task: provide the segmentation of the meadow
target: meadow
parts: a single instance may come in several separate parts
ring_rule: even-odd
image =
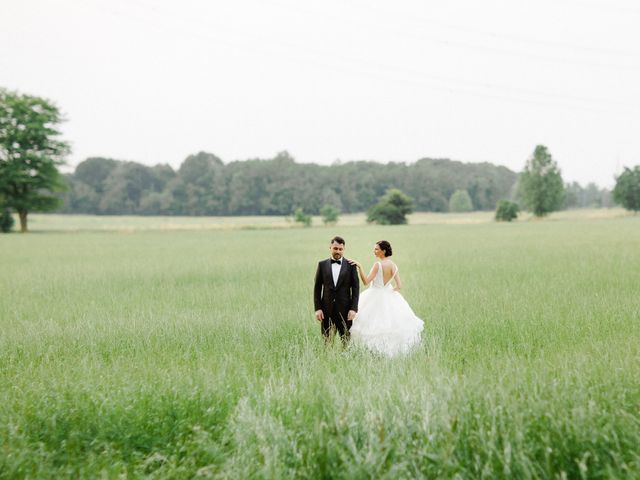
[[[542,221],[520,220],[511,224],[493,223],[490,214],[413,216],[410,226],[365,226],[360,216],[345,217],[336,227],[297,228],[282,219],[156,219],[32,216],[32,233],[0,236],[0,478],[389,478],[640,478],[640,216],[587,211],[574,215],[562,213]],[[312,287],[317,261],[327,256],[329,240],[336,233],[347,238],[346,255],[370,265],[374,240],[389,239],[404,282],[403,294],[426,325],[421,346],[410,355],[389,359],[336,345],[325,349],[313,316]]]

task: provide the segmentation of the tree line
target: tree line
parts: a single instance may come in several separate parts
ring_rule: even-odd
[[[177,170],[168,165],[147,166],[134,162],[95,157],[81,162],[73,173],[64,176],[68,189],[62,196],[63,204],[59,211],[63,213],[203,216],[208,215],[291,215],[297,207],[309,214],[319,214],[323,205],[330,205],[345,213],[368,211],[389,188],[399,189],[412,199],[414,210],[435,212],[493,210],[500,199],[519,199],[516,184],[519,175],[505,167],[484,163],[465,163],[444,159],[423,158],[414,163],[380,163],[368,161],[337,162],[329,166],[298,163],[285,151],[270,159],[255,159],[225,163],[212,153],[200,152],[186,158]],[[592,183],[583,187],[575,181],[564,186],[563,208],[593,208],[614,206],[611,192]]]
[[[498,204],[497,218],[507,220],[515,218],[521,206],[537,216],[543,216],[559,208],[610,207],[614,202],[634,211],[640,211],[640,166],[625,170],[616,180],[616,186],[612,192],[589,183],[584,189],[578,183],[564,184],[558,166],[544,145],[537,145],[521,174],[489,163],[464,163],[447,159],[422,158],[414,163],[393,162],[385,164],[369,161],[336,162],[329,166],[298,163],[286,150],[272,158],[225,162],[212,153],[202,152],[187,157],[176,171],[169,165],[146,166],[135,162],[96,157],[81,162],[72,174],[62,175],[59,170],[70,150],[68,143],[60,138],[59,125],[63,119],[57,106],[48,100],[0,88],[0,231],[10,231],[13,222],[12,211],[18,214],[21,230],[26,232],[28,212],[57,210],[64,213],[151,215],[292,215],[305,219],[311,214],[322,214],[330,223],[340,213],[368,211],[368,220],[383,223],[403,223],[405,214],[411,211],[455,211],[494,210]]]
[[[505,167],[484,163],[473,164],[443,159],[424,158],[412,164],[363,161],[337,162],[328,166],[298,163],[285,151],[269,159],[254,159],[225,163],[214,154],[202,152],[187,157],[176,171],[168,165],[145,166],[139,163],[102,158],[90,158],[80,163],[73,173],[64,176],[69,189],[61,196],[64,202],[60,211],[67,213],[163,215],[291,215],[297,207],[310,214],[318,214],[324,205],[331,205],[344,213],[367,211],[389,188],[397,188],[412,198],[415,211],[449,212],[449,199],[458,189],[467,191],[473,210],[492,210],[500,199],[510,197],[518,175]]]

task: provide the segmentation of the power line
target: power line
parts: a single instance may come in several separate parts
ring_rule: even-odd
[[[474,28],[464,27],[443,22],[421,16],[416,16],[412,14],[410,19],[418,20],[422,23],[432,24],[441,28],[498,39],[503,39],[526,44],[568,49],[593,53],[611,55],[630,56],[636,59],[640,58],[640,51],[636,51],[615,49],[582,45],[548,40],[544,40],[510,34],[498,33]],[[365,5],[361,4],[362,8],[366,8],[371,11],[375,11],[383,13],[381,9],[372,7],[369,2]],[[408,17],[396,15],[396,18],[406,18]],[[352,2],[345,5],[352,6]],[[384,12],[386,16],[390,12]]]
[[[620,65],[605,63],[592,62],[563,57],[552,57],[534,54],[527,52],[491,47],[466,43],[448,39],[444,40],[434,37],[428,37],[429,40],[446,46],[467,49],[476,49],[513,56],[520,58],[524,57],[547,62],[604,68],[612,68],[628,70],[640,70],[640,64],[636,65]],[[303,9],[298,6],[292,7],[273,0],[269,0],[269,3],[286,9],[311,16],[320,15],[332,20],[340,20],[363,26],[386,29],[390,28],[347,19],[320,12]],[[618,50],[617,53],[632,56],[635,58],[640,58],[640,53]],[[162,12],[157,6],[136,2],[144,8]],[[424,36],[417,36],[404,31],[399,31],[392,28],[392,32],[412,36],[410,37],[423,39]],[[202,19],[187,19],[182,16],[182,20],[199,22]],[[451,27],[463,31],[472,32],[473,30],[465,29],[461,27]],[[265,39],[254,35],[252,36],[261,42]],[[602,53],[609,53],[613,50],[601,49]],[[554,42],[548,42],[552,46],[559,46]],[[249,36],[246,32],[240,35]],[[487,35],[494,36],[494,34],[484,33]],[[590,48],[588,47],[575,47],[578,48]]]
[[[529,58],[534,60],[563,65],[570,64],[574,65],[609,69],[640,70],[640,65],[621,65],[609,63],[596,62],[565,57],[552,57],[528,52],[463,42],[457,40],[443,39],[422,33],[418,34],[405,30],[397,29],[384,25],[374,24],[333,15],[322,12],[308,10],[297,5],[293,6],[272,0],[268,0],[269,4],[310,16],[322,16],[333,21],[339,21],[356,25],[376,28],[380,30],[386,30],[395,34],[421,40],[425,40],[451,48],[467,50],[477,50],[520,58]],[[441,23],[415,16],[412,18],[427,22],[431,22],[445,28],[453,28],[459,31],[477,34],[481,32],[461,27],[451,27]],[[628,51],[616,51],[619,53],[636,59],[640,58],[640,53]],[[373,9],[367,6],[368,9],[374,11],[380,9]],[[603,54],[610,53],[605,50]],[[484,34],[494,36],[485,32]]]
[[[583,97],[563,94],[545,92],[537,90],[514,87],[486,82],[471,81],[467,80],[428,73],[413,68],[409,68],[395,65],[373,64],[374,67],[385,72],[391,70],[401,71],[439,82],[454,83],[458,83],[465,86],[478,87],[486,89],[501,90],[507,90],[513,93],[521,93],[530,95],[550,97],[561,100],[572,100],[582,102],[589,102],[610,104],[626,108],[630,108],[628,102],[618,102],[607,99]],[[349,58],[344,56],[340,58],[349,64],[358,63],[363,63],[367,66],[371,66],[367,62],[363,62],[361,59]],[[200,18],[196,19],[188,19],[184,17],[177,17],[188,22],[196,21],[204,25]],[[145,8],[150,7],[140,0],[135,2]],[[265,42],[264,38],[253,35],[258,41]],[[288,48],[292,48],[293,45],[277,42]],[[158,13],[163,13],[158,7],[154,8]],[[325,53],[316,51],[313,53],[322,55]],[[305,49],[304,53],[308,53],[308,49]],[[175,18],[173,12],[171,18]],[[211,24],[206,26],[210,28]]]
[[[334,63],[318,62],[317,57],[312,60],[306,54],[302,59],[308,62],[358,75],[365,75],[370,78],[386,81],[399,81],[416,85],[428,84],[431,89],[495,99],[544,105],[555,105],[567,108],[575,108],[583,110],[600,112],[607,111],[607,107],[614,106],[628,113],[638,113],[636,106],[604,99],[577,97],[488,83],[477,82],[430,74],[414,69],[404,67],[379,64],[372,65],[360,59],[342,57],[338,59],[347,63],[347,67],[335,65],[336,56],[330,56]],[[204,35],[199,31],[176,29],[174,24],[171,28],[181,34],[187,34],[201,41],[223,43],[235,48],[247,49],[262,55],[267,54],[274,56],[272,51],[261,48],[256,49],[254,45],[240,45],[236,42],[231,42],[226,38],[222,39],[214,37],[208,34]],[[390,71],[408,73],[419,78],[393,78],[388,75]],[[154,11],[161,16],[168,13],[139,1],[135,1],[145,9]],[[185,21],[191,23],[195,21],[203,25],[201,19],[186,19],[171,12],[170,18]],[[514,94],[543,97],[552,97],[552,100],[546,99],[517,98]],[[261,41],[262,46],[265,42],[265,38],[231,31],[232,35],[250,36]],[[355,70],[350,66],[354,63],[362,64],[370,71]],[[506,94],[503,92],[497,93],[478,91],[477,89],[509,90]],[[294,48],[308,54],[309,50],[277,42],[289,49]],[[462,87],[452,87],[448,85],[441,85],[441,82],[462,84]],[[595,108],[582,104],[588,102],[603,104]],[[149,17],[144,15],[143,20],[149,24]],[[213,28],[208,23],[207,33]],[[124,14],[111,12],[117,16],[124,15]],[[324,55],[324,52],[313,52],[317,54]],[[581,102],[576,105],[570,102]],[[218,26],[215,30],[222,30]]]
[[[585,2],[582,0],[577,1],[571,0],[561,0],[567,3],[571,3],[578,4],[582,7],[588,7],[586,8],[596,9],[609,12],[614,11],[624,14],[640,15],[640,10],[633,8],[625,6],[616,5],[612,3],[602,4],[590,2]]]

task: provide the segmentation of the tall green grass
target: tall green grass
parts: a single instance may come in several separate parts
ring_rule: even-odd
[[[327,229],[47,233],[0,236],[0,478],[197,478],[640,478],[640,219],[630,217],[604,220],[523,222],[514,224],[435,225]],[[405,357],[387,359],[351,349],[324,348],[312,312],[312,284],[317,260],[328,255],[328,241],[335,232],[347,238],[347,255],[369,264],[374,240],[390,240],[405,284],[404,295],[426,325],[420,349]]]

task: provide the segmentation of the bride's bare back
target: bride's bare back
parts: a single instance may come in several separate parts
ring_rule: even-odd
[[[397,271],[397,267],[391,260],[385,260],[380,262],[382,267],[383,281],[384,285],[388,284],[392,280],[395,275]]]

